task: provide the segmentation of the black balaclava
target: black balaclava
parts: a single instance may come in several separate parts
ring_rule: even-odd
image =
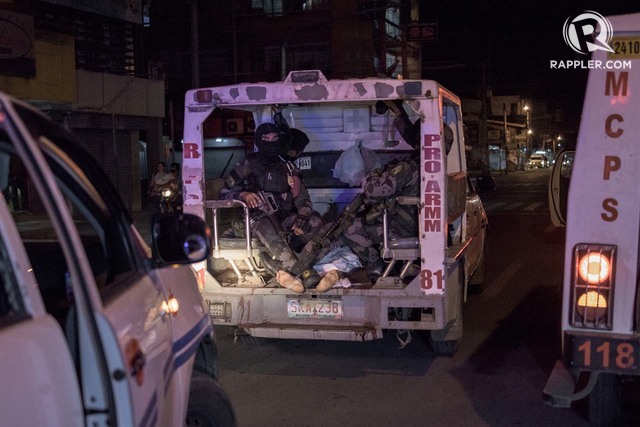
[[[289,139],[288,134],[273,123],[263,123],[256,128],[255,133],[255,144],[258,149],[258,152],[269,156],[275,156],[281,153],[282,149],[288,145]],[[263,137],[270,133],[277,133],[279,138],[275,141],[269,141],[263,140]]]

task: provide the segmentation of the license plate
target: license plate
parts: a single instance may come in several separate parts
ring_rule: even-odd
[[[571,336],[571,366],[575,368],[581,368],[589,370],[599,370],[626,373],[630,373],[638,370],[640,355],[640,346],[638,341],[610,338]]]
[[[640,59],[640,37],[636,36],[617,36],[612,39],[610,45],[614,52],[608,54],[608,57],[614,59]]]
[[[343,301],[338,299],[287,299],[287,314],[288,318],[307,318],[330,319],[343,319]]]

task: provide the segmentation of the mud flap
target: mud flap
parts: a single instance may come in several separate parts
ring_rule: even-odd
[[[543,399],[545,403],[553,407],[564,408],[570,408],[572,401],[580,400],[586,397],[595,387],[598,377],[598,372],[593,372],[590,376],[587,384],[581,391],[574,392],[576,384],[576,379],[566,367],[562,361],[557,361],[543,391]]]

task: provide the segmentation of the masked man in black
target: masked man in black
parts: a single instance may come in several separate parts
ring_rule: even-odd
[[[294,164],[283,157],[283,153],[289,145],[291,136],[288,127],[280,126],[270,123],[263,123],[255,130],[255,144],[259,151],[250,154],[232,170],[221,193],[221,198],[243,200],[253,211],[251,229],[269,252],[260,254],[263,263],[273,274],[280,285],[295,292],[303,292],[305,288],[295,272],[288,273],[296,261],[296,256],[287,241],[287,235],[306,236],[305,240],[309,240],[309,233],[321,225],[321,219],[312,214],[313,209],[309,194]],[[261,215],[259,210],[264,201],[264,193],[271,193],[277,211],[270,215]]]

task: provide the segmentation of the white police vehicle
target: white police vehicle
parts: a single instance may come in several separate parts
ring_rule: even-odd
[[[0,300],[0,412],[3,426],[177,426],[187,424],[210,425],[236,425],[230,402],[216,381],[216,351],[211,321],[200,294],[195,271],[187,264],[204,259],[210,247],[206,224],[197,217],[173,215],[158,217],[153,226],[153,252],[142,240],[108,178],[91,157],[76,144],[69,133],[32,108],[0,92]]]
[[[590,69],[576,151],[561,153],[555,163],[549,190],[552,221],[556,225],[566,225],[565,267],[563,284],[562,323],[563,360],[557,362],[544,390],[546,401],[554,406],[569,407],[573,401],[584,400],[588,419],[594,423],[615,423],[622,410],[622,379],[640,375],[640,296],[638,292],[640,269],[640,193],[638,189],[640,171],[638,167],[640,123],[637,119],[640,112],[640,14],[609,17],[614,33],[610,44],[614,52],[595,51],[593,61],[630,62],[630,67]]]

